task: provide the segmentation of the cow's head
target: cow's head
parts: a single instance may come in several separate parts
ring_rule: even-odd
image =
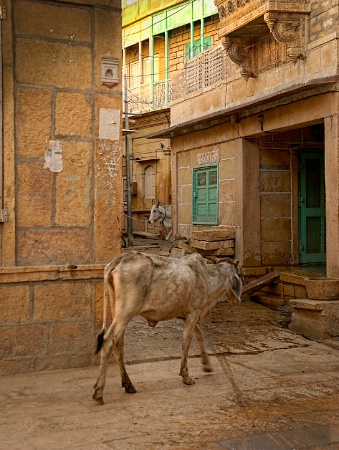
[[[148,221],[148,222],[152,224],[156,221],[164,218],[163,214],[160,212],[159,205],[160,204],[153,204]]]
[[[228,276],[228,281],[226,291],[227,296],[228,300],[232,303],[237,303],[241,302],[242,286],[242,282],[239,276],[238,269],[238,260],[228,260],[229,269],[228,270],[229,275]]]

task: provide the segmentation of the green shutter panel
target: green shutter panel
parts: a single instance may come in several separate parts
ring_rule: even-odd
[[[192,207],[193,215],[192,220],[193,224],[201,224],[218,225],[218,201],[219,197],[218,188],[218,166],[211,166],[195,169],[193,169],[193,194]]]

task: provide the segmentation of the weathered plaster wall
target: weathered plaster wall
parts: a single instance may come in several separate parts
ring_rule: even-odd
[[[76,367],[93,362],[93,351],[96,331],[101,319],[100,306],[96,307],[102,300],[102,276],[104,264],[120,253],[122,184],[121,179],[121,81],[110,90],[101,84],[101,56],[110,54],[118,58],[121,68],[121,14],[120,3],[109,0],[64,2],[48,2],[37,0],[7,0],[7,19],[2,21],[2,31],[4,82],[4,206],[8,212],[8,221],[0,226],[2,237],[0,280],[0,337],[2,344],[0,354],[0,373],[4,374],[63,367]],[[49,157],[54,144],[63,155],[54,167]]]

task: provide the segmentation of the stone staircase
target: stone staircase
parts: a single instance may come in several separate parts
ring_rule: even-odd
[[[285,267],[272,270],[267,267],[266,272],[244,284],[243,293],[249,295],[250,299],[272,309],[281,311],[285,313],[289,329],[296,333],[317,341],[323,342],[339,349],[339,280],[327,278],[318,273],[298,268]],[[251,270],[246,268],[243,274],[245,280],[251,278]],[[252,270],[258,273],[258,268]]]

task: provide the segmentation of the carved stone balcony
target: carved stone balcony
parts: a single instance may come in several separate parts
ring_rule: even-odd
[[[262,41],[270,34],[277,42],[285,45],[287,58],[294,63],[305,56],[305,23],[310,10],[310,0],[214,0],[219,13],[220,25],[219,35],[230,59],[241,68],[241,74],[246,79],[256,76],[260,48],[257,44]]]

